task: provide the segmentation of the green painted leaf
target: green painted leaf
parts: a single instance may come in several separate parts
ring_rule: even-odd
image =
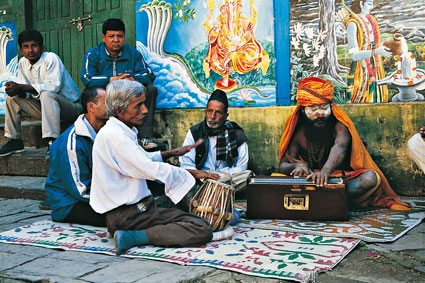
[[[302,257],[306,259],[315,259],[315,257],[311,255],[307,254],[300,254],[301,256]]]
[[[289,255],[288,260],[293,260],[297,258],[298,258],[299,255],[298,254],[294,254],[290,256]]]
[[[245,100],[244,103],[246,105],[252,105],[256,104],[256,101],[254,100],[248,101],[250,100]]]
[[[227,99],[232,102],[236,101],[239,99],[237,97],[234,97]]]
[[[312,242],[309,238],[305,237],[300,237],[299,240],[303,242],[306,242],[311,243]]]

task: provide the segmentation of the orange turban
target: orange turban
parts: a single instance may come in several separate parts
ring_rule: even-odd
[[[297,94],[296,99],[301,106],[310,106],[318,104],[328,103],[332,103],[333,97],[333,91],[334,89],[332,83],[321,78],[315,77],[305,77],[298,85]]]

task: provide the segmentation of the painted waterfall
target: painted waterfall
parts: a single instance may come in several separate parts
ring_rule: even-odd
[[[0,115],[4,115],[5,103],[6,98],[5,87],[4,85],[7,81],[17,79],[17,65],[18,61],[16,39],[16,22],[6,22],[4,23],[0,23]]]

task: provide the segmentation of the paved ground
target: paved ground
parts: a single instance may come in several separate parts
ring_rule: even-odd
[[[21,282],[136,282],[194,282],[203,282],[207,283],[220,282],[236,283],[249,282],[274,283],[283,281],[250,276],[206,267],[193,267],[148,260],[131,259],[95,254],[67,251],[61,251],[31,246],[0,244],[0,282],[10,283]],[[425,282],[425,223],[423,222],[397,241],[389,244],[361,244],[353,251],[334,269],[318,276],[316,282],[372,282],[376,283],[387,282]],[[8,199],[0,198],[0,231],[5,231],[26,224],[49,218],[50,211],[38,209],[38,201],[21,199]]]

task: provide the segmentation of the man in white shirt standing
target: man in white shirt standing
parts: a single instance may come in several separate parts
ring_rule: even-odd
[[[145,88],[140,82],[125,80],[117,80],[108,84],[105,101],[107,113],[110,117],[106,124],[98,133],[95,140],[93,150],[93,166],[90,204],[97,213],[106,214],[107,227],[110,234],[114,236],[117,256],[134,246],[149,244],[166,247],[175,246],[194,246],[204,244],[212,239],[212,230],[207,221],[197,216],[178,209],[157,207],[150,190],[147,185],[146,180],[156,180],[163,183],[165,193],[174,203],[178,203],[195,184],[195,179],[187,170],[164,163],[163,159],[184,154],[202,142],[163,152],[146,152],[138,143],[136,126],[142,125],[148,111],[145,105]]]
[[[31,116],[42,121],[42,137],[47,146],[58,137],[60,133],[60,121],[69,122],[73,122],[81,112],[82,108],[79,102],[80,93],[76,85],[73,81],[59,57],[55,54],[51,52],[44,52],[43,38],[40,32],[36,30],[25,30],[18,35],[18,43],[20,47],[20,51],[24,57],[19,60],[18,67],[18,77],[17,82],[10,81],[5,84],[6,86],[5,90],[7,94],[5,109],[5,137],[10,140],[0,149],[0,156],[6,156],[16,152],[20,152],[24,151],[24,145],[21,139],[21,111],[25,112]]]
[[[191,127],[187,133],[183,146],[193,144],[195,140],[204,139],[204,143],[198,147],[194,148],[184,155],[179,158],[180,167],[190,170],[205,170],[212,171],[219,174],[224,173],[224,179],[231,176],[231,183],[235,188],[236,191],[241,191],[246,187],[247,179],[250,175],[251,171],[247,170],[249,157],[248,152],[247,138],[242,128],[234,122],[228,121],[228,101],[226,93],[224,91],[217,89],[210,95],[205,112],[205,120]]]

